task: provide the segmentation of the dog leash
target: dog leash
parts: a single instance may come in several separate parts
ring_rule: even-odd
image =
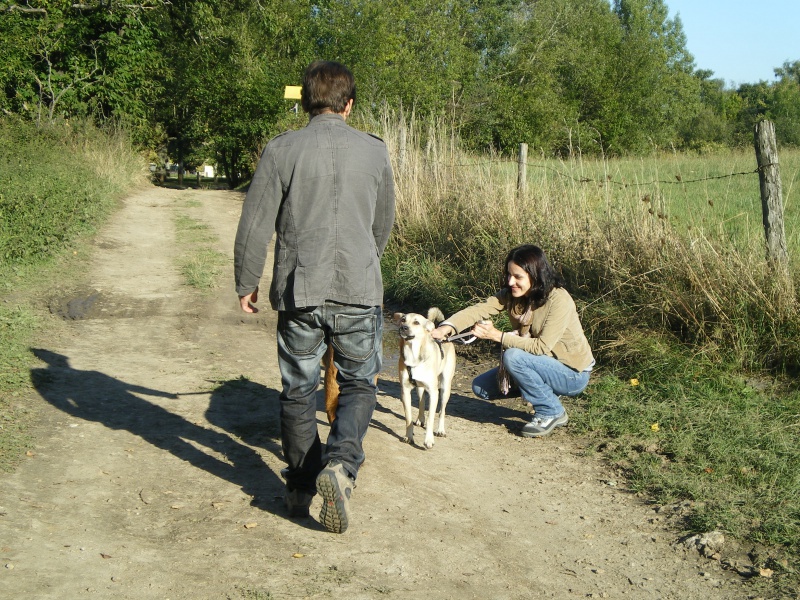
[[[470,330],[468,332],[448,337],[445,341],[450,342],[459,341],[463,344],[469,344],[474,342],[478,338]]]

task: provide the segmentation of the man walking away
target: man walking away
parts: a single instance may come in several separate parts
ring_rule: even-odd
[[[395,201],[392,171],[385,142],[346,125],[356,95],[353,74],[339,62],[315,61],[306,68],[303,79],[301,104],[310,121],[302,130],[286,132],[272,139],[265,147],[245,199],[235,242],[235,283],[243,311],[254,314],[269,241],[276,234],[274,265],[269,297],[272,308],[278,311],[278,359],[282,382],[280,401],[282,447],[286,463],[286,502],[290,517],[307,517],[313,496],[318,491],[323,500],[319,521],[331,532],[343,533],[350,523],[350,496],[364,456],[362,444],[376,404],[376,377],[382,364],[382,318],[383,286],[379,262],[394,222]],[[338,408],[324,450],[318,434],[316,416],[316,394],[320,378],[320,359],[332,345],[340,392]]]

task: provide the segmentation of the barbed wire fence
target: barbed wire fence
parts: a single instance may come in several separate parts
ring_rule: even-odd
[[[758,165],[755,169],[688,179],[679,174],[672,179],[655,179],[648,181],[620,181],[608,175],[603,180],[583,176],[577,177],[573,174],[549,165],[527,162],[527,144],[520,144],[517,163],[517,194],[524,196],[526,192],[527,180],[527,167],[549,171],[562,178],[581,184],[613,185],[622,188],[637,187],[647,187],[655,185],[686,185],[758,174],[760,184],[762,212],[768,259],[775,270],[786,271],[789,261],[783,219],[783,204],[777,146],[773,122],[763,120],[754,127],[754,146]],[[450,162],[445,164],[451,168],[477,167],[497,164],[498,160],[484,160],[465,163]],[[441,165],[442,161],[425,157],[423,161],[430,164]],[[400,162],[402,168],[405,144],[403,139]]]

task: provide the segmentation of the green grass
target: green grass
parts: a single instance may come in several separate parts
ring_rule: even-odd
[[[613,161],[583,160],[557,164],[545,161],[543,168],[549,169],[551,177],[556,176],[571,188],[575,177],[585,185],[602,185],[606,197],[614,207],[625,206],[633,214],[646,210],[650,216],[668,220],[676,231],[689,236],[703,235],[717,241],[729,243],[742,252],[763,252],[764,237],[756,159],[753,151],[738,150],[706,155],[672,154],[636,159],[618,159]],[[800,207],[796,201],[800,179],[800,150],[784,149],[779,153],[786,226],[787,243],[795,260],[800,258]],[[530,175],[534,182],[544,174],[534,171]],[[595,207],[603,210],[608,207],[598,200]]]
[[[40,323],[39,318],[24,306],[0,306],[0,470],[9,471],[16,463],[30,442],[28,431],[30,412],[20,400],[22,392],[30,382],[29,367],[32,357],[28,350],[30,341]]]
[[[105,133],[89,128],[62,126],[38,130],[29,124],[0,118],[0,257],[2,261],[0,279],[8,289],[11,276],[24,265],[40,263],[57,254],[79,236],[91,234],[96,226],[115,205],[121,191],[144,180],[143,162],[124,156],[129,151],[118,133]]]
[[[721,528],[739,538],[792,549],[800,538],[800,446],[796,445],[800,411],[800,390],[771,379],[758,379],[726,369],[725,365],[691,353],[669,341],[647,334],[630,340],[624,351],[624,364],[613,374],[601,369],[573,412],[573,422],[602,448],[615,463],[627,469],[634,489],[647,492],[658,503],[670,503],[687,498],[697,502],[690,527],[697,532]]]
[[[182,254],[179,261],[181,272],[187,285],[203,291],[209,291],[216,286],[217,277],[221,269],[227,263],[226,256],[210,247],[216,241],[216,237],[207,225],[184,214],[178,214],[174,219],[179,244],[182,249]]]

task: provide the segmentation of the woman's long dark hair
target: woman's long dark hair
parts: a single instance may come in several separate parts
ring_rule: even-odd
[[[525,296],[535,310],[545,304],[550,293],[555,288],[564,288],[564,280],[556,272],[550,264],[543,250],[535,245],[528,244],[513,248],[508,254],[503,265],[503,277],[502,288],[510,302],[511,298],[510,293],[508,263],[513,262],[525,271],[530,276],[531,287]]]

